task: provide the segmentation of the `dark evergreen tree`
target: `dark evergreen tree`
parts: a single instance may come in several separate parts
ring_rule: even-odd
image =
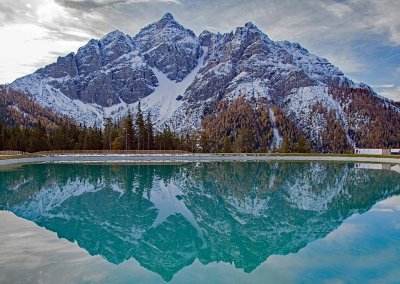
[[[111,118],[110,117],[105,119],[104,130],[102,142],[103,149],[108,150],[112,150],[112,143],[116,137],[114,137],[114,126]]]
[[[5,136],[4,138],[5,126],[4,128],[3,124],[0,123],[0,150],[4,150]]]
[[[289,138],[286,136],[285,136],[279,150],[280,153],[290,153],[290,145]]]
[[[157,137],[156,135],[156,143],[159,147],[159,150],[176,150],[177,148],[177,140],[179,140],[179,138],[173,133],[168,125],[166,125],[161,133],[158,133]]]
[[[147,139],[146,140],[146,148],[147,150],[151,150],[154,149],[154,132],[153,125],[150,112],[147,113],[147,114],[145,127]]]
[[[200,143],[201,152],[205,153],[209,153],[210,152],[210,148],[209,139],[210,141],[209,135],[205,132],[201,132]]]
[[[120,147],[120,149],[129,150],[134,150],[136,149],[135,145],[136,147],[137,140],[133,123],[132,113],[129,110],[128,113],[124,120],[122,125],[121,132],[122,141],[119,142],[122,143],[122,147]]]
[[[226,153],[230,153],[232,151],[231,148],[231,144],[230,137],[226,137],[224,142],[223,151],[221,152]]]
[[[78,135],[77,146],[76,144],[75,149],[80,150],[84,150],[88,148],[88,130],[85,124],[81,129]]]
[[[141,150],[145,149],[146,139],[147,138],[146,131],[145,122],[143,117],[143,113],[142,113],[140,101],[139,100],[136,116],[136,120],[137,140],[137,150]]]
[[[345,131],[338,121],[336,115],[334,111],[329,111],[327,115],[327,126],[325,131],[323,134],[323,146],[324,152],[331,153],[347,153],[351,152],[351,147],[348,143],[346,133]]]
[[[26,151],[31,152],[47,151],[49,149],[47,133],[45,127],[41,124],[40,120],[38,124],[35,128],[31,129],[31,134],[28,140],[28,146],[26,150]]]
[[[297,153],[307,153],[311,152],[311,148],[310,144],[305,138],[302,134],[299,139],[295,145],[294,148],[294,152]]]

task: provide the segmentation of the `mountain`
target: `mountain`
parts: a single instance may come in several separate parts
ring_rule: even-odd
[[[18,169],[0,172],[0,210],[8,210],[49,230],[57,233],[58,237],[74,242],[92,255],[99,255],[111,263],[119,264],[132,258],[136,259],[143,267],[160,275],[169,282],[179,270],[190,265],[197,259],[204,264],[223,261],[249,273],[272,255],[284,255],[297,252],[311,242],[323,238],[336,229],[350,216],[367,212],[376,202],[400,194],[400,176],[391,170],[361,170],[353,164],[335,163],[191,163],[180,165],[128,165],[124,166],[52,164],[28,165]],[[248,172],[256,173],[249,177]]]
[[[63,57],[59,57],[57,61],[13,82],[10,87],[26,92],[41,105],[51,109],[58,114],[73,117],[79,123],[102,125],[106,117],[117,119],[125,115],[129,109],[134,113],[139,100],[143,110],[150,111],[159,130],[166,124],[178,131],[200,129],[204,117],[215,115],[218,104],[225,100],[229,104],[240,97],[245,98],[256,110],[261,104],[266,110],[266,114],[270,119],[270,129],[272,134],[264,146],[269,149],[280,148],[284,143],[293,144],[304,137],[315,151],[336,151],[337,144],[347,144],[339,150],[346,151],[354,146],[387,147],[400,147],[400,107],[390,100],[380,97],[368,85],[355,83],[325,59],[312,54],[297,43],[272,40],[252,23],[248,23],[232,32],[223,34],[204,31],[198,36],[178,23],[168,12],[160,20],[145,27],[133,37],[115,30],[99,40],[91,40],[76,52]],[[232,142],[240,133],[232,132],[229,125],[223,132]],[[286,128],[288,124],[300,134],[294,135]],[[342,137],[331,146],[332,136]],[[288,123],[276,122],[276,116],[281,117]],[[219,150],[221,144],[214,147]],[[373,134],[368,133],[374,128]]]

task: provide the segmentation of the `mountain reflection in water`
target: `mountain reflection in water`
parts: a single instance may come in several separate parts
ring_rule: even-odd
[[[27,165],[22,168],[0,172],[0,210],[8,210],[49,230],[57,233],[58,237],[74,242],[93,255],[100,255],[111,263],[119,264],[131,258],[135,259],[144,267],[161,275],[168,282],[179,270],[192,264],[196,258],[203,264],[222,261],[250,273],[271,255],[284,255],[297,252],[310,242],[322,238],[340,226],[343,221],[353,214],[366,212],[378,201],[400,193],[400,175],[394,171],[358,169],[354,164],[336,163],[243,162],[218,162],[214,163],[191,163],[179,165],[86,165],[52,164]]]

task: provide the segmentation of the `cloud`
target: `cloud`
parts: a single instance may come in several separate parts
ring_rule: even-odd
[[[373,13],[372,17],[368,22],[372,26],[374,31],[378,33],[385,32],[389,35],[389,39],[392,44],[396,45],[400,45],[400,19],[399,15],[400,7],[400,1],[380,0],[370,0],[370,9],[375,12]]]
[[[125,6],[129,4],[150,3],[164,3],[181,4],[181,0],[69,0],[71,1],[65,0],[56,0],[59,4],[65,7],[79,10],[84,9],[89,10],[108,7],[116,8],[119,6]]]
[[[337,54],[331,53],[327,53],[329,54],[325,54],[325,56],[330,62],[336,66],[338,66],[342,71],[346,73],[361,72],[366,70],[367,66],[361,61],[356,58],[356,57],[349,53]]]
[[[337,17],[341,18],[347,15],[352,12],[352,8],[348,5],[344,3],[338,3],[332,2],[334,3],[330,3],[327,5],[326,3],[322,3],[328,11],[329,11],[334,15]]]
[[[389,84],[396,81],[400,75],[400,67],[394,71],[392,65],[400,66],[400,39],[400,1],[376,0],[309,1],[305,0],[251,0],[247,1],[237,0],[202,1],[188,0],[30,0],[29,2],[21,0],[1,0],[0,5],[0,38],[7,39],[2,41],[2,49],[8,52],[0,52],[0,82],[10,81],[55,60],[57,56],[75,51],[91,38],[99,38],[111,31],[117,29],[134,36],[145,25],[157,20],[167,11],[172,12],[176,19],[199,35],[205,28],[215,32],[229,32],[249,21],[253,22],[273,40],[286,40],[298,42],[312,53],[325,57],[346,73],[358,77],[352,78],[375,85]],[[380,88],[386,95],[395,96],[395,88]],[[393,50],[389,56],[385,49],[389,45]]]
[[[392,100],[398,102],[400,102],[400,88],[396,88],[398,89],[391,91],[387,91],[379,92],[379,94]]]
[[[396,101],[400,101],[400,85],[398,85],[394,83],[387,83],[383,84],[374,84],[370,86],[379,94],[392,100]]]
[[[80,45],[84,44],[84,41],[76,41],[57,39],[51,38],[47,29],[42,27],[31,24],[15,24],[0,28],[0,37],[8,40],[1,43],[0,61],[5,68],[0,68],[0,77],[3,82],[10,82],[20,76],[33,72],[39,67],[54,61],[59,54],[66,54],[72,50],[76,50]]]
[[[400,19],[399,15],[400,7],[400,1],[384,0],[347,0],[349,1],[337,2],[332,1],[330,2],[320,2],[321,6],[341,20],[340,23],[346,23],[349,25],[344,25],[342,29],[346,29],[365,32],[372,32],[376,34],[387,34],[387,39],[391,44],[400,45]]]
[[[15,1],[3,0],[0,5],[0,13],[5,20],[0,27],[0,38],[5,39],[1,44],[0,60],[3,64],[0,68],[0,82],[11,82],[16,78],[32,72],[45,64],[49,64],[56,59],[58,55],[66,54],[77,49],[91,38],[98,37],[101,33],[101,26],[102,16],[94,12],[90,13],[69,9],[52,0],[43,1],[37,0],[32,0],[27,5],[25,1]]]
[[[396,86],[393,84],[382,84],[378,85],[371,85],[371,87],[376,88],[381,88],[385,89],[389,88],[393,88]]]
[[[392,82],[386,82],[382,81],[376,84],[371,84],[371,87],[379,94],[392,100],[400,102],[400,85],[398,84],[398,80],[394,79],[394,81]]]

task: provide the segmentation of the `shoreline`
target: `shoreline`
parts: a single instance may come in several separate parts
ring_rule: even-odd
[[[109,163],[113,164],[140,163],[157,163],[180,162],[207,162],[230,161],[242,162],[253,161],[280,161],[313,162],[349,162],[372,163],[400,164],[400,158],[354,156],[316,155],[258,155],[236,154],[135,154],[131,155],[127,154],[77,154],[73,155],[53,155],[34,157],[25,157],[0,160],[0,166],[19,164],[46,163]]]

